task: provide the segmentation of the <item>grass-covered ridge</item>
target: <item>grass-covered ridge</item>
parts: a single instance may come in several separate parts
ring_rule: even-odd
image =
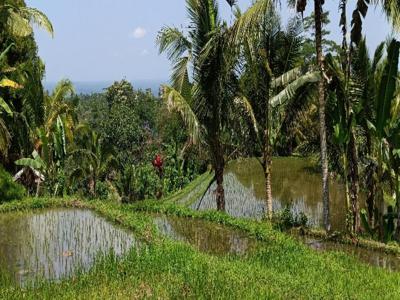
[[[222,298],[226,299],[295,298],[353,298],[374,299],[395,298],[400,292],[400,273],[392,273],[385,270],[366,266],[344,254],[316,253],[283,233],[274,230],[267,224],[248,220],[236,219],[217,212],[191,212],[186,208],[175,205],[152,201],[145,202],[138,205],[125,206],[97,201],[79,201],[75,199],[27,199],[20,202],[14,202],[0,205],[0,212],[20,211],[56,207],[82,207],[92,209],[108,219],[133,230],[136,234],[150,243],[144,251],[131,251],[129,255],[120,260],[110,256],[99,262],[87,273],[78,275],[72,279],[67,279],[59,283],[43,282],[35,288],[22,289],[11,286],[4,282],[0,284],[0,299],[20,299],[24,297],[30,299],[93,299],[116,298],[121,299],[144,298]],[[160,238],[148,214],[139,210],[169,213],[186,217],[197,217],[241,228],[263,242],[264,246],[253,255],[246,258],[226,257],[217,257],[201,253],[190,246]]]

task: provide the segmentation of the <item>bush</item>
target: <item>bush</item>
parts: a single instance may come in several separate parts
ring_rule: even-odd
[[[293,211],[289,208],[291,207],[286,207],[285,209],[278,213],[274,215],[274,223],[276,228],[283,231],[296,227],[307,227],[308,221],[308,219],[306,215],[302,212],[298,214],[293,213]]]
[[[1,203],[13,200],[19,200],[23,198],[25,194],[25,190],[24,187],[14,182],[12,176],[8,173],[1,167],[0,168],[0,203]]]

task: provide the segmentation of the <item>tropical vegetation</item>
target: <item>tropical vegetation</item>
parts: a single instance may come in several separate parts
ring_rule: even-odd
[[[125,257],[107,256],[97,262],[90,271],[56,283],[43,281],[32,287],[15,288],[0,271],[0,297],[27,298],[109,297],[144,298],[161,297],[236,298],[385,298],[398,296],[398,274],[366,266],[343,254],[317,254],[284,232],[296,227],[301,232],[331,238],[343,237],[362,246],[374,240],[385,251],[400,253],[400,78],[399,66],[400,43],[394,35],[388,35],[371,54],[363,24],[369,9],[375,7],[382,10],[395,31],[400,29],[400,3],[396,1],[337,1],[341,19],[337,29],[343,38],[339,43],[328,39],[329,12],[324,10],[325,0],[253,1],[247,11],[241,11],[234,0],[185,0],[188,25],[160,27],[155,43],[161,55],[165,55],[172,64],[169,84],[161,86],[158,96],[150,90],[137,89],[126,79],[116,81],[100,93],[78,95],[71,80],[62,78],[51,92],[43,88],[45,65],[39,56],[32,26],[39,26],[54,35],[51,21],[38,9],[27,7],[24,0],[0,0],[0,213],[41,208],[74,207],[91,209],[132,230],[146,241],[146,251],[132,251]],[[155,214],[166,214],[223,224],[241,230],[256,240],[260,247],[245,257],[215,257],[188,246],[162,238],[151,220]],[[305,211],[293,216],[289,206],[278,212],[274,204],[274,157],[313,157],[314,167],[306,172],[320,172],[322,196],[318,204],[321,209],[323,233],[309,230]],[[226,186],[226,169],[229,162],[241,158],[256,158],[263,171],[264,215],[261,220],[238,219],[228,215],[233,209]],[[332,202],[330,189],[333,181],[343,186],[341,212],[347,215],[340,234],[332,231]],[[194,203],[200,203],[211,192],[217,211],[196,211]],[[295,8],[296,14],[284,23],[280,13],[280,4]],[[231,6],[231,22],[223,19],[219,11],[221,5]],[[350,5],[354,5],[351,19],[347,15]]]

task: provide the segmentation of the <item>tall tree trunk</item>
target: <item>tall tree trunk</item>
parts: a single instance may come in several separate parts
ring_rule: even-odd
[[[359,195],[359,179],[358,158],[357,147],[354,134],[354,130],[355,129],[351,128],[349,144],[349,173],[351,180],[351,188],[350,193],[351,205],[353,221],[353,226],[352,230],[354,234],[360,231],[360,224],[359,201],[358,197]]]
[[[348,47],[347,40],[347,1],[343,1],[340,6],[341,8],[341,19],[340,24],[342,27],[343,38],[342,43],[343,56],[342,63],[342,68],[345,73],[346,99],[346,118],[350,125],[350,137],[347,149],[347,151],[343,154],[349,158],[345,160],[349,163],[348,169],[346,166],[343,167],[349,171],[348,173],[349,179],[346,179],[346,184],[350,183],[351,186],[350,191],[346,190],[346,198],[350,198],[351,205],[352,223],[351,231],[355,233],[360,230],[360,222],[358,198],[359,190],[359,181],[358,158],[357,147],[355,139],[354,129],[352,123],[351,108],[352,104],[350,100],[349,89],[351,74],[351,68],[353,52],[353,41],[350,39],[350,48]]]
[[[223,178],[224,168],[218,168],[216,171],[216,177],[217,187],[216,194],[217,210],[221,211],[225,211],[225,196],[223,184]]]
[[[342,156],[343,172],[345,183],[345,200],[346,216],[350,209],[350,201],[351,203],[350,196],[349,180],[348,171],[348,166],[346,148],[345,146],[343,150],[341,146]],[[346,219],[346,230],[351,231],[351,229]]]
[[[379,145],[378,154],[378,159],[377,174],[376,183],[377,189],[376,196],[377,198],[375,202],[376,202],[378,213],[379,234],[379,238],[382,242],[384,239],[384,194],[382,182],[383,175],[382,158],[382,145]]]
[[[397,224],[395,233],[395,237],[394,235],[396,241],[400,241],[400,202],[399,177],[399,169],[396,169],[396,173],[395,180],[396,180],[395,185],[396,201],[397,215]]]
[[[94,177],[92,175],[89,180],[89,184],[88,182],[89,188],[89,192],[92,197],[95,197],[96,195],[96,181]]]
[[[326,231],[330,231],[330,227],[329,194],[329,180],[328,167],[327,144],[326,134],[325,113],[325,108],[326,104],[325,97],[324,64],[323,58],[322,43],[322,15],[323,11],[322,8],[323,0],[314,0],[315,29],[316,52],[318,65],[320,69],[322,77],[318,85],[319,103],[320,136],[321,152],[322,175],[323,207],[323,217],[324,227]]]
[[[217,134],[212,140],[211,150],[213,154],[214,158],[214,163],[215,177],[217,185],[216,194],[216,198],[217,210],[221,211],[225,211],[225,196],[223,184],[224,174],[225,162],[223,154],[223,149],[219,138]]]
[[[271,167],[272,163],[271,154],[269,143],[269,131],[267,128],[265,131],[265,142],[264,140],[265,145],[263,153],[263,167],[265,182],[265,196],[267,212],[266,213],[266,217],[270,220],[272,219],[273,213],[272,197],[271,178]]]
[[[366,168],[366,186],[367,190],[366,201],[368,212],[368,220],[370,228],[374,228],[375,224],[374,219],[374,205],[375,200],[376,188],[374,177],[374,175],[376,171],[375,167],[375,163],[371,160],[370,160]],[[372,140],[370,134],[367,133],[366,138],[366,147],[368,152],[368,156],[372,158]]]

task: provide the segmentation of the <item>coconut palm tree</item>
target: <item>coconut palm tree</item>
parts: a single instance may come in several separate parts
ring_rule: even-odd
[[[171,110],[178,111],[182,116],[188,128],[192,140],[195,144],[200,141],[206,143],[209,150],[217,184],[216,199],[218,210],[225,210],[225,198],[223,184],[223,176],[225,165],[224,150],[221,140],[222,133],[227,123],[230,107],[234,97],[234,87],[235,77],[233,71],[233,56],[226,37],[229,30],[219,17],[217,4],[217,0],[186,0],[187,9],[190,21],[186,34],[176,27],[164,27],[159,33],[157,40],[161,54],[165,52],[174,65],[171,77],[171,86],[163,86],[163,97]]]
[[[324,5],[324,0],[314,0],[315,42],[317,64],[320,70],[321,78],[318,85],[319,113],[320,147],[321,152],[323,203],[323,217],[324,227],[328,232],[330,229],[329,196],[329,180],[326,130],[325,111],[326,103],[325,94],[326,90],[325,83],[325,78],[326,78],[322,45],[323,3]],[[235,24],[233,30],[233,39],[238,40],[236,36],[243,36],[251,33],[252,29],[256,27],[260,20],[264,17],[266,12],[270,8],[274,1],[270,0],[257,0],[252,6],[240,20],[240,21]],[[307,0],[289,0],[288,3],[296,8],[299,13],[304,13],[307,4]]]
[[[56,86],[50,95],[45,95],[45,101],[44,105],[45,109],[44,124],[44,130],[47,137],[50,136],[56,123],[58,118],[62,117],[66,129],[67,135],[72,142],[72,132],[76,117],[74,104],[68,100],[74,95],[75,91],[73,84],[70,80],[61,80]]]
[[[323,219],[325,230],[330,231],[330,214],[329,209],[330,205],[329,200],[329,183],[328,162],[327,141],[326,118],[325,114],[326,106],[326,78],[324,62],[323,49],[322,41],[323,41],[322,31],[323,19],[323,8],[324,0],[314,0],[314,12],[315,34],[316,61],[321,73],[321,79],[318,85],[319,119],[320,143],[321,163],[322,171]],[[297,12],[303,14],[307,5],[307,0],[288,0],[289,5],[296,7]]]
[[[375,5],[373,6],[378,7],[378,5],[391,23],[394,29],[400,29],[400,2],[397,0],[357,0],[355,9],[352,14],[352,18],[351,22],[352,26],[351,33],[351,40],[357,45],[362,39],[362,35],[363,21],[367,15],[368,11],[370,5]],[[340,2],[345,2],[344,0]]]
[[[244,97],[237,97],[236,101],[247,115],[252,126],[259,153],[262,153],[262,157],[259,161],[264,171],[265,181],[267,216],[268,220],[272,218],[272,199],[271,176],[272,150],[279,131],[287,115],[285,110],[293,100],[302,101],[309,99],[313,89],[305,87],[320,80],[319,72],[297,67],[300,60],[300,50],[302,42],[298,23],[295,19],[290,22],[286,31],[281,30],[279,17],[272,8],[255,28],[254,26],[252,33],[241,36],[240,31],[235,37],[235,42],[242,50],[244,69],[242,77],[242,88]],[[300,100],[299,93],[301,89],[303,93]],[[237,22],[241,21],[239,16]]]

